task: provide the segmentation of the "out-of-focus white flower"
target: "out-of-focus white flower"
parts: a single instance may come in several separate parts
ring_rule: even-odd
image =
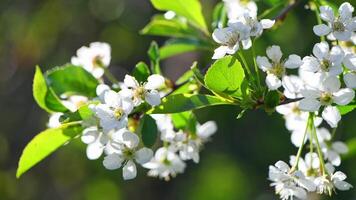
[[[49,117],[49,122],[48,120],[47,127],[50,128],[57,128],[57,127],[61,126],[60,119],[63,114],[64,113],[52,113]]]
[[[159,92],[156,90],[160,88],[160,87],[164,85],[165,80],[161,75],[155,74],[154,75],[150,75],[145,83],[140,83],[133,77],[129,75],[125,75],[124,83],[121,87],[122,90],[120,92],[121,95],[126,97],[131,98],[135,106],[139,105],[144,101],[153,106],[159,105],[161,102],[161,98]]]
[[[290,69],[294,69],[299,67],[302,63],[302,62],[301,58],[297,55],[293,54],[288,57],[285,61],[281,61],[282,55],[282,54],[281,50],[279,46],[274,45],[266,49],[267,57],[263,56],[257,56],[257,63],[260,69],[267,73],[266,82],[267,85],[270,90],[275,90],[279,88],[282,84],[281,78],[282,80],[285,75],[286,73],[286,68]],[[272,62],[268,61],[270,59]]]
[[[257,15],[257,11],[258,9],[256,4],[254,1],[238,0],[223,0],[226,8],[229,21],[230,22],[234,22],[241,17],[246,13],[248,13],[252,16],[256,17]]]
[[[341,118],[339,111],[336,107],[332,106],[332,103],[336,103],[338,105],[346,105],[354,99],[355,93],[354,91],[348,88],[340,89],[341,84],[338,78],[333,76],[329,76],[323,80],[318,88],[307,88],[302,90],[301,92],[304,97],[300,102],[299,106],[302,110],[312,112],[318,111],[321,105],[326,106],[322,113],[322,117],[326,120],[331,127],[336,127],[338,122]]]
[[[228,27],[215,29],[212,35],[213,38],[215,42],[219,43],[221,46],[216,49],[215,50],[212,59],[219,59],[223,57],[227,54],[231,54],[230,55],[234,54],[238,51],[240,47],[241,42],[244,49],[248,49],[251,45],[251,40],[250,42],[249,36],[250,28],[242,23],[240,22],[236,22],[234,23],[230,23],[229,22]]]
[[[330,146],[325,143],[321,143],[321,147],[325,157],[332,165],[336,166],[340,166],[341,162],[341,158],[340,154],[345,154],[348,152],[348,148],[346,144],[340,141],[335,141],[337,142],[333,142]]]
[[[72,95],[70,96],[64,100],[61,101],[64,106],[68,108],[71,112],[73,112],[77,111],[80,107],[84,105],[88,102],[88,98],[84,96],[78,95]]]
[[[320,162],[317,153],[308,153],[305,155],[305,159],[301,158],[300,158],[297,167],[298,165],[298,170],[300,170],[305,175],[315,172],[319,172],[318,171],[320,167]],[[290,163],[292,166],[296,164],[296,156],[291,156],[290,159]],[[309,178],[311,177],[306,177]]]
[[[330,51],[328,42],[321,42],[314,45],[313,52],[314,56],[307,56],[303,58],[303,63],[301,67],[301,69],[311,72],[324,72],[330,75],[334,75],[334,76],[338,75],[343,72],[342,71],[342,67],[341,65],[344,58],[344,53],[340,46],[333,46]]]
[[[89,47],[84,46],[77,50],[77,55],[73,57],[72,56],[71,63],[74,65],[80,66],[87,70],[88,72],[92,73],[93,76],[98,79],[102,77],[104,73],[104,67],[108,67],[110,63],[111,59],[111,48],[109,44],[100,42],[93,42],[95,43],[91,43]]]
[[[147,163],[146,163],[142,166],[151,170],[148,173],[149,176],[164,178],[164,179],[169,181],[170,177],[174,177],[179,173],[183,173],[186,166],[185,164],[175,152],[170,149],[165,147],[161,147],[156,151],[155,155],[152,160]]]
[[[327,24],[322,24],[314,26],[313,30],[316,35],[320,36],[324,36],[330,34],[331,34],[331,38],[335,38],[338,40],[345,41],[350,40],[352,34],[356,29],[356,18],[352,16],[352,14],[354,10],[353,5],[352,7],[350,3],[346,2],[339,7],[339,13],[337,17],[334,14],[333,9],[329,6],[321,6],[320,9],[320,15],[321,19],[328,23]]]
[[[104,159],[103,163],[104,167],[110,170],[114,170],[120,168],[123,164],[123,180],[129,180],[135,178],[137,174],[137,171],[135,162],[136,162],[142,165],[150,161],[153,156],[153,151],[150,149],[145,147],[138,149],[139,139],[136,134],[132,133],[125,129],[120,129],[119,131],[115,132],[113,136],[117,139],[115,141],[117,146],[113,146],[112,151]]]
[[[91,107],[95,114],[100,120],[100,124],[104,131],[104,132],[108,132],[114,129],[118,130],[126,126],[127,122],[127,117],[133,109],[133,105],[131,99],[124,97],[118,93],[112,90],[106,90],[102,95],[102,103]]]

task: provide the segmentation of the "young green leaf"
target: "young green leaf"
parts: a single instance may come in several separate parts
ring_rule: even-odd
[[[98,84],[98,80],[94,78],[91,74],[81,67],[76,66],[69,64],[63,66],[55,68],[51,70],[47,73],[47,81],[49,85],[54,91],[57,95],[69,93],[73,93],[83,95],[83,96],[94,97],[96,96],[96,88]]]
[[[337,107],[339,110],[341,115],[345,115],[352,111],[356,108],[356,104],[355,103],[351,103],[351,104],[343,106],[337,106]]]
[[[231,103],[223,100],[214,96],[198,94],[178,94],[174,95],[171,95],[166,97],[162,99],[162,103],[158,106],[155,107],[149,111],[147,112],[150,113],[177,113],[191,110],[198,109],[209,106],[222,105],[231,105]]]
[[[212,28],[213,29],[219,28],[226,27],[227,23],[227,13],[223,2],[219,2],[215,7],[213,11],[213,15]]]
[[[196,30],[187,24],[186,20],[176,19],[171,19],[169,20],[160,15],[153,17],[149,24],[148,24],[139,32],[142,34],[149,35],[164,36],[171,37],[192,38],[196,38],[199,36]]]
[[[159,65],[160,59],[160,54],[158,44],[154,41],[152,41],[152,42],[147,53],[148,53],[149,58],[151,62],[151,72],[154,74],[161,74],[160,63]]]
[[[157,125],[155,120],[149,115],[144,115],[140,120],[140,124],[138,129],[138,133],[141,135],[143,143],[146,147],[150,147],[154,145],[155,144],[158,133]]]
[[[208,32],[206,23],[203,16],[202,12],[202,8],[200,3],[199,0],[151,0],[152,3],[155,8],[159,10],[166,11],[173,11],[179,15],[184,17],[188,19],[190,23],[191,23],[205,32]]]
[[[143,62],[138,62],[140,63],[136,64],[135,68],[133,69],[132,74],[138,82],[146,82],[148,77],[149,77],[150,73],[149,67]]]
[[[245,91],[241,91],[243,80],[244,82],[245,76],[244,71],[242,67],[240,62],[235,58],[231,56],[226,56],[223,58],[218,60],[210,67],[205,76],[204,81],[206,86],[211,90],[215,92],[230,95],[234,97],[241,97]]]
[[[27,145],[23,151],[19,161],[18,168],[16,174],[17,179],[24,173],[30,169],[35,165],[48,156],[60,147],[76,136],[81,133],[82,129],[81,125],[75,124],[77,125],[64,125],[60,128],[48,129],[42,132],[33,138]]]
[[[190,133],[196,133],[196,130],[197,120],[193,112],[191,111],[185,111],[187,112],[175,113],[171,115],[173,124],[175,128],[180,129],[184,131],[186,131]]]
[[[208,51],[214,48],[208,44],[208,43],[194,39],[184,39],[180,38],[178,39],[172,39],[168,41],[165,45],[160,48],[160,55],[161,59],[165,59],[170,57],[184,53],[201,50]]]
[[[37,65],[36,68],[33,84],[33,95],[35,100],[40,107],[48,112],[66,112],[68,109],[63,105],[58,97],[50,87],[48,87],[46,80],[41,70]]]

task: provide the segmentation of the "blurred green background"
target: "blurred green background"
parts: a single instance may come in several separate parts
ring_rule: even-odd
[[[168,182],[145,176],[146,170],[140,169],[138,177],[134,180],[123,182],[121,170],[109,171],[102,167],[101,160],[91,162],[86,158],[84,145],[78,140],[65,146],[39,164],[18,180],[14,177],[17,163],[23,147],[38,133],[44,129],[48,116],[34,102],[31,90],[35,64],[39,64],[44,70],[68,62],[77,49],[94,41],[104,41],[112,44],[112,64],[110,69],[118,78],[122,78],[139,60],[147,60],[146,51],[152,39],[156,39],[160,45],[164,42],[164,38],[151,37],[139,35],[138,31],[148,23],[155,11],[147,0],[0,0],[0,174],[0,199],[12,199],[16,200],[29,199],[73,200],[140,199],[155,200],[159,199],[180,200],[264,200],[277,199],[267,179],[269,165],[279,160],[289,161],[289,156],[297,151],[290,142],[290,134],[284,127],[284,122],[281,116],[277,114],[268,115],[262,111],[247,112],[243,119],[235,120],[240,109],[231,107],[216,107],[197,111],[199,121],[216,120],[219,126],[219,131],[205,147],[199,164],[189,163],[185,173]],[[276,44],[281,46],[285,55],[295,53],[304,56],[310,54],[312,46],[319,39],[312,33],[312,27],[316,22],[315,15],[299,4],[288,16],[278,30],[269,31],[259,40],[257,52],[262,55],[267,45]],[[163,68],[168,77],[175,79],[187,69],[195,59],[199,59],[202,67],[211,63],[210,54],[187,53],[163,62]],[[337,134],[338,139],[347,140],[356,138],[355,112],[344,117]],[[351,155],[343,163],[341,168],[348,176],[349,182],[356,186],[356,155]],[[333,199],[346,200],[356,200],[356,189],[346,192],[341,192]],[[203,0],[204,12],[208,20],[216,0]],[[269,6],[260,0],[260,12]]]

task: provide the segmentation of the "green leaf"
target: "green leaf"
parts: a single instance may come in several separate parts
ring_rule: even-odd
[[[187,112],[175,113],[171,115],[173,124],[174,124],[174,127],[190,133],[196,133],[196,130],[197,120],[193,112],[191,111],[185,111]]]
[[[138,62],[140,63],[136,64],[135,68],[133,69],[132,74],[136,79],[139,82],[143,82],[147,81],[148,76],[149,78],[150,72],[149,67],[143,62]]]
[[[348,104],[350,105],[341,106],[337,106],[337,107],[339,110],[341,115],[345,115],[352,111],[356,108],[356,104]]]
[[[244,91],[241,91],[242,84],[244,80],[245,76],[244,71],[242,67],[240,62],[235,58],[231,56],[226,56],[223,58],[218,60],[210,67],[205,76],[204,80],[207,87],[211,90],[218,93],[222,93],[236,97],[240,97]]]
[[[99,83],[97,79],[94,78],[91,74],[81,67],[76,66],[69,64],[63,66],[55,68],[51,70],[47,73],[47,80],[48,84],[54,91],[57,95],[66,94],[72,94],[72,93],[90,97],[96,97],[96,88]]]
[[[159,10],[166,11],[173,11],[179,15],[185,17],[189,20],[189,22],[206,32],[207,32],[207,26],[202,13],[202,8],[200,3],[199,0],[151,0],[152,3],[155,8]]]
[[[226,27],[227,23],[227,13],[223,2],[219,2],[215,7],[213,11],[213,15],[212,28],[213,29]]]
[[[192,66],[191,67],[192,72],[193,70],[194,76],[199,83],[205,87],[204,75],[201,72],[197,66],[197,62],[194,62]]]
[[[65,125],[60,128],[48,129],[42,132],[33,138],[27,145],[23,151],[19,161],[18,168],[16,174],[17,179],[24,173],[30,169],[35,165],[48,156],[60,147],[82,132],[81,126],[77,124],[78,125]]]
[[[170,39],[165,45],[160,48],[160,51],[161,59],[165,59],[170,57],[184,53],[201,50],[211,50],[212,48],[210,45],[204,42],[194,39]]]
[[[162,36],[173,37],[194,38],[198,37],[198,35],[197,31],[187,24],[186,20],[182,20],[178,18],[171,19],[169,20],[160,15],[157,16],[153,17],[149,24],[148,24],[139,32],[142,34],[151,35]]]
[[[231,105],[231,103],[223,100],[214,96],[198,94],[178,94],[174,95],[171,95],[162,99],[162,101],[160,105],[155,107],[149,111],[147,112],[150,113],[163,113],[161,114],[168,113],[177,113],[191,110],[198,109],[209,106],[222,105]]]
[[[90,106],[90,105],[98,103],[99,102],[93,102],[86,104],[82,106],[75,112],[67,112],[62,115],[60,119],[61,123],[67,123],[71,122],[78,121],[86,120],[90,118],[94,115],[93,111],[89,108]]]
[[[151,62],[151,70],[153,74],[161,74],[161,71],[159,63],[160,61],[160,55],[159,48],[156,42],[154,41],[152,41],[152,42],[147,53],[148,53],[149,58]]]
[[[47,83],[43,74],[41,70],[37,65],[34,77],[33,86],[33,95],[35,100],[40,107],[48,112],[65,112],[68,110],[61,102],[57,95],[54,93],[53,89],[48,87]]]
[[[146,147],[151,147],[155,144],[158,133],[157,125],[155,120],[149,115],[144,115],[140,120],[140,124],[138,129],[138,133],[141,134],[142,139],[143,143]]]

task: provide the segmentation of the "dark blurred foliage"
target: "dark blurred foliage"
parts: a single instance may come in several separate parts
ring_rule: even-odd
[[[14,177],[17,163],[23,147],[38,133],[44,129],[48,116],[34,102],[31,89],[34,68],[37,64],[46,69],[69,62],[76,49],[93,41],[104,41],[112,44],[112,63],[110,70],[121,79],[139,60],[147,60],[146,51],[152,38],[162,44],[164,39],[142,36],[137,33],[149,20],[155,12],[147,0],[0,0],[0,187],[0,199],[12,199],[16,200],[29,199],[86,199],[90,200],[105,199],[133,199],[226,200],[248,200],[252,199],[261,200],[276,199],[267,179],[268,166],[279,160],[288,160],[290,155],[297,151],[290,142],[289,134],[280,115],[276,114],[269,115],[261,111],[247,112],[242,119],[236,120],[240,109],[231,107],[217,107],[196,111],[201,122],[208,120],[216,120],[219,126],[219,130],[213,141],[207,144],[201,156],[201,162],[197,165],[189,163],[185,173],[168,182],[144,176],[146,170],[139,169],[138,179],[122,182],[121,170],[109,171],[102,167],[101,161],[90,161],[86,158],[84,145],[78,140],[65,146],[39,164],[18,180]],[[281,45],[284,54],[296,53],[303,56],[310,54],[312,45],[319,40],[312,32],[312,26],[316,23],[315,16],[312,12],[300,6],[291,12],[277,30],[268,31],[258,43],[257,53],[262,55],[266,46],[273,44]],[[191,65],[192,61],[199,58],[200,53],[189,53],[167,60],[163,64],[166,75],[174,79]],[[355,126],[356,114],[350,114],[344,118],[337,134],[338,139],[350,139],[356,137]],[[343,163],[341,168],[349,177],[348,181],[356,186],[355,157],[351,157]],[[351,200],[356,198],[356,189],[346,192],[342,192],[333,199]],[[203,0],[204,12],[208,19],[215,2],[213,0]],[[200,59],[202,68],[211,63],[209,54]],[[261,0],[260,10],[268,7]]]

